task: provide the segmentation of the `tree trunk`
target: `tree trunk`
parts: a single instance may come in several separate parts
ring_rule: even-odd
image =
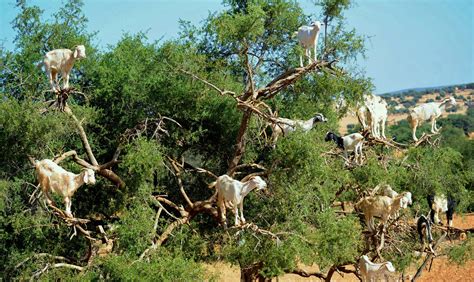
[[[324,43],[323,54],[325,54],[325,56],[321,59],[326,60],[327,58],[327,53],[326,55],[327,45],[327,34],[328,20],[328,16],[326,16],[324,20],[324,27],[325,31],[324,36]]]
[[[260,262],[252,265],[248,267],[241,267],[241,276],[240,278],[241,282],[251,282],[255,281],[264,282],[271,281],[271,279],[263,277],[259,273],[263,265],[264,264]]]
[[[229,164],[229,168],[228,169],[227,174],[232,177],[235,172],[235,170],[241,159],[241,158],[245,151],[245,137],[248,126],[251,116],[252,112],[250,110],[246,109],[244,111],[239,130],[236,143],[236,146],[233,158]]]

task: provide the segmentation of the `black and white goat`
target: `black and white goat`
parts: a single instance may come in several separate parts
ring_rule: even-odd
[[[328,121],[326,117],[321,113],[317,113],[315,116],[307,120],[294,120],[286,118],[276,118],[276,123],[268,123],[267,126],[271,126],[272,130],[272,146],[276,146],[275,145],[280,135],[286,136],[292,132],[296,131],[298,127],[302,129],[303,132],[307,132],[314,128],[317,123],[324,122]]]
[[[325,137],[325,141],[334,141],[338,147],[344,150],[344,156],[347,161],[348,156],[348,152],[353,151],[355,155],[355,159],[357,164],[362,164],[362,148],[364,137],[359,133],[354,133],[341,137],[332,132],[328,132]]]
[[[418,218],[417,223],[417,232],[419,236],[420,240],[420,241],[423,245],[423,251],[425,248],[425,236],[427,240],[428,240],[430,251],[434,253],[432,246],[433,238],[431,230],[431,225],[432,223],[430,219],[424,215],[422,215]]]
[[[436,196],[432,194],[427,196],[428,205],[430,209],[430,218],[432,223],[438,224],[442,224],[442,222],[439,218],[439,212],[445,212],[446,214],[448,226],[451,227],[452,225],[453,215],[457,204],[454,198],[448,195],[447,199],[445,195]]]

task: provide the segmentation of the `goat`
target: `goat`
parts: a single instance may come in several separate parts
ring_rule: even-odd
[[[58,73],[61,73],[62,78],[65,80],[64,84],[64,88],[67,89],[69,88],[69,78],[70,72],[74,65],[75,61],[86,57],[85,49],[84,45],[78,45],[74,47],[74,51],[67,49],[56,49],[49,52],[45,54],[43,62],[37,66],[45,65],[45,71],[49,79],[50,84],[53,91],[59,92],[61,90],[59,85],[58,78]]]
[[[66,209],[66,215],[72,218],[71,207],[71,199],[78,188],[85,184],[95,184],[96,181],[94,171],[90,169],[85,169],[79,174],[75,174],[67,171],[51,160],[49,159],[45,159],[40,161],[35,161],[35,166],[38,180],[40,185],[49,205],[54,203],[49,193],[51,191],[63,196]]]
[[[392,199],[396,198],[399,194],[399,193],[393,190],[390,185],[386,184],[378,184],[373,190],[373,195],[378,195],[390,197]],[[405,201],[404,201],[401,206],[402,208],[406,208]],[[398,218],[398,212],[394,214],[395,219],[396,218]],[[410,202],[411,200],[411,192],[410,194]]]
[[[230,203],[232,207],[235,217],[235,226],[238,226],[240,223],[245,224],[245,219],[243,215],[243,201],[245,196],[250,192],[255,189],[260,190],[265,189],[267,185],[265,181],[259,176],[251,177],[248,181],[244,182],[236,180],[225,174],[218,177],[216,181],[210,184],[209,187],[216,187],[217,195],[217,204],[219,208],[221,216],[221,220],[226,227],[226,203]],[[240,217],[238,211],[240,208]]]
[[[311,54],[310,48],[314,48],[314,61],[317,62],[317,46],[319,35],[321,29],[321,25],[325,25],[319,21],[315,21],[309,26],[303,26],[299,27],[295,33],[301,46],[305,49],[305,56],[308,57],[309,63],[311,63]],[[300,57],[300,66],[303,67],[303,59],[301,54]]]
[[[437,127],[436,123],[436,119],[440,117],[445,107],[448,103],[453,106],[457,105],[456,104],[456,100],[452,97],[448,97],[440,102],[435,102],[425,103],[417,106],[411,110],[407,118],[408,121],[412,129],[412,137],[415,142],[419,140],[416,136],[416,130],[420,123],[429,120],[431,121],[431,131],[433,134],[439,132],[440,128]]]
[[[358,107],[356,113],[359,121],[364,129],[370,129],[372,135],[376,138],[381,138],[386,139],[385,132],[385,125],[388,117],[387,102],[382,98],[375,95],[371,94],[364,97],[364,103],[362,106]]]
[[[425,249],[425,237],[427,238],[429,245],[430,250],[434,253],[432,246],[433,238],[431,230],[431,220],[422,214],[418,219],[417,222],[417,232],[419,236],[420,240],[420,241],[423,245],[423,252]]]
[[[367,255],[362,255],[359,260],[359,269],[362,277],[362,281],[369,281],[367,282],[377,281],[379,277],[384,276],[385,280],[388,281],[388,277],[392,275],[396,270],[391,262],[387,261],[382,263],[374,263],[370,261]]]
[[[359,133],[354,133],[341,137],[337,136],[335,133],[329,132],[326,135],[325,140],[326,142],[331,140],[335,142],[339,148],[344,149],[344,156],[347,161],[349,151],[353,151],[355,155],[356,162],[362,165],[362,148],[364,137]]]
[[[453,214],[457,204],[456,202],[449,194],[447,199],[445,195],[437,196],[431,194],[427,196],[428,205],[430,209],[430,218],[432,223],[439,224],[443,224],[439,218],[439,212],[446,212],[447,222],[449,227],[452,227]]]
[[[315,124],[321,122],[328,122],[327,118],[325,118],[323,114],[317,113],[315,116],[305,121],[301,120],[293,120],[285,118],[276,118],[277,121],[274,123],[269,123],[266,125],[270,125],[272,129],[272,141],[273,147],[277,141],[279,136],[281,135],[285,136],[290,133],[296,131],[297,127],[301,127],[304,132],[307,132],[314,128]]]
[[[400,195],[398,192],[394,191],[390,185],[386,184],[379,184],[374,188],[374,192],[382,188],[380,195],[387,196],[391,198],[392,199],[394,199]],[[400,207],[403,208],[407,208],[409,204],[410,206],[412,203],[412,196],[411,192],[404,192],[401,201]]]
[[[362,198],[359,202],[356,203],[356,209],[363,212],[364,214],[366,224],[371,232],[375,231],[374,217],[380,217],[384,227],[390,216],[394,216],[399,210],[403,206],[411,202],[411,192],[403,192],[393,199],[387,196],[370,196]]]
[[[399,193],[393,190],[391,186],[387,184],[379,184],[374,188],[374,192],[375,194],[379,194],[385,196],[387,196],[393,199],[399,195]],[[378,190],[383,189],[380,191]]]

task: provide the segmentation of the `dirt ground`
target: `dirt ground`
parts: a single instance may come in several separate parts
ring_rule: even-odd
[[[446,281],[453,282],[463,282],[474,281],[474,261],[468,261],[463,267],[449,262],[446,256],[440,256],[433,260],[430,271],[426,268],[417,281],[424,282]],[[240,271],[238,267],[223,263],[215,263],[211,265],[207,264],[204,266],[208,272],[219,276],[218,281],[227,282],[236,282],[240,281]],[[460,216],[454,216],[453,223],[454,227],[465,229],[474,227],[474,214]],[[287,274],[278,278],[279,282],[320,282],[321,280],[315,277],[306,278],[291,274]],[[353,274],[347,274],[342,275],[335,273],[332,280],[336,282],[354,282],[359,281]],[[318,266],[301,266],[301,268],[307,271],[318,271]],[[413,276],[416,272],[417,268],[414,264],[406,274]],[[460,243],[455,241],[451,242],[449,240],[445,242],[445,245]],[[407,275],[405,281],[409,281]],[[421,265],[422,259],[419,262]],[[429,262],[427,266],[429,269]]]

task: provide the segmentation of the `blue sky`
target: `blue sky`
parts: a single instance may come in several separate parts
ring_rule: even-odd
[[[353,8],[346,12],[348,24],[356,29],[359,33],[370,36],[367,45],[367,58],[357,63],[365,69],[367,76],[373,78],[377,93],[409,88],[435,86],[474,82],[474,0],[358,0]],[[178,19],[188,20],[197,25],[211,12],[223,10],[221,0],[85,0],[84,13],[89,20],[88,24],[90,31],[98,31],[97,42],[101,47],[116,43],[124,32],[134,33],[147,30],[147,35],[152,41],[162,38],[166,40],[176,37],[179,27]],[[13,49],[14,34],[10,23],[18,11],[14,7],[14,0],[0,0],[0,40],[7,49]],[[62,1],[52,0],[30,0],[28,3],[40,6],[45,12],[45,16],[55,12]],[[300,1],[307,14],[318,15],[320,10],[307,0]]]

